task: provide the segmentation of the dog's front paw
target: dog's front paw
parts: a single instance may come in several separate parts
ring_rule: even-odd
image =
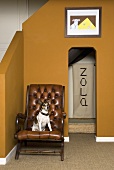
[[[34,127],[33,129],[32,127],[32,131],[35,131]]]

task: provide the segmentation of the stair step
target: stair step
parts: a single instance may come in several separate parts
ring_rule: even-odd
[[[95,133],[96,132],[96,128],[95,123],[69,123],[69,133]]]

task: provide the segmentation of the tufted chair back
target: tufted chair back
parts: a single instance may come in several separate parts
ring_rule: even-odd
[[[32,128],[34,118],[39,114],[40,108],[39,100],[43,102],[48,99],[50,107],[49,110],[50,119],[53,132],[55,130],[62,130],[61,121],[61,116],[62,116],[61,112],[65,110],[63,110],[64,103],[63,98],[64,100],[64,87],[60,85],[56,85],[48,84],[42,85],[32,84],[27,87],[27,94],[26,109],[26,113],[27,117],[25,125],[25,129],[30,130],[31,130],[31,126]]]

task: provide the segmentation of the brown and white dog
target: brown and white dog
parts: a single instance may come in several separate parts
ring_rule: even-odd
[[[52,131],[51,124],[50,125],[49,111],[49,105],[48,100],[46,100],[43,102],[40,101],[39,103],[41,104],[41,108],[39,113],[36,117],[37,121],[37,123],[33,122],[32,131],[45,131],[45,128],[46,124],[47,124],[50,131]]]

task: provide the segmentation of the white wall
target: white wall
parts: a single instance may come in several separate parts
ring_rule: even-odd
[[[0,61],[1,61],[12,39],[16,31],[21,31],[22,29],[22,23],[26,20],[36,11],[49,0],[1,0],[0,3]]]

